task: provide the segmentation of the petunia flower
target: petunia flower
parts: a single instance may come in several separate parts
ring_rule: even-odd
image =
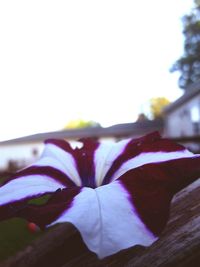
[[[176,193],[200,176],[200,155],[194,155],[182,146],[162,137],[156,132],[137,139],[129,139],[116,142],[100,142],[89,139],[82,140],[74,147],[64,140],[51,139],[45,141],[45,148],[40,160],[31,166],[18,172],[0,187],[0,220],[16,217],[22,217],[34,223],[43,228],[59,223],[68,222],[72,223],[79,231],[88,248],[102,258],[135,245],[149,246],[158,239],[168,220],[171,199]],[[38,205],[29,202],[33,199],[38,198],[47,194],[49,198],[44,204]]]

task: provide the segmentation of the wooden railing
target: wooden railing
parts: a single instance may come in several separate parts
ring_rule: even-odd
[[[176,142],[185,143],[200,143],[200,137],[199,135],[197,136],[191,136],[175,137],[169,137],[167,138],[171,139]]]

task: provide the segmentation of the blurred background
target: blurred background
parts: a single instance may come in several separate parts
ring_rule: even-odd
[[[50,138],[64,138],[72,141],[84,137],[93,137],[106,140],[140,136],[153,131],[158,130],[162,135],[184,143],[195,152],[199,152],[200,119],[200,1],[187,0],[149,1],[110,0],[92,1],[53,1],[49,0],[21,1],[11,1],[0,1],[0,127],[0,182],[13,172],[34,162],[39,156],[43,148],[43,140]],[[7,241],[9,245],[10,240],[7,234],[0,236],[0,243]],[[8,253],[1,249],[0,258],[5,258]],[[16,247],[22,246],[24,242],[20,242]]]

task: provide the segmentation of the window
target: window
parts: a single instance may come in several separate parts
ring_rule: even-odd
[[[200,121],[200,115],[199,110],[197,106],[193,106],[191,109],[191,119],[193,123],[196,123]]]

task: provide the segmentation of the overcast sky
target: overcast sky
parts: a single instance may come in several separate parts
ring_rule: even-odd
[[[169,69],[175,60],[182,54],[183,41],[181,17],[192,8],[193,0],[153,0],[149,1],[103,0],[59,1],[29,0],[19,1],[2,0],[0,4],[0,121],[1,128],[0,140],[8,139],[35,133],[61,129],[71,120],[79,118],[98,121],[104,126],[108,126],[112,124],[135,121],[139,112],[147,110],[145,106],[151,97],[165,96],[172,101],[181,95],[181,90],[177,87],[178,74],[170,74]]]

